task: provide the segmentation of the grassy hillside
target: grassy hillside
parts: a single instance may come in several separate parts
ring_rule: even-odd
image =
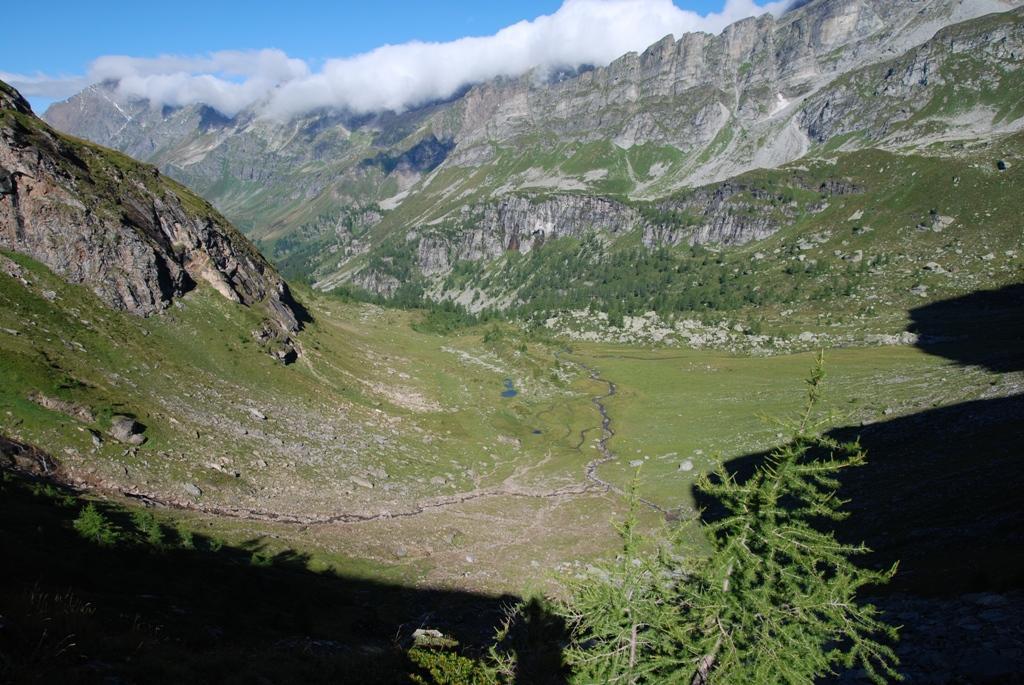
[[[584,312],[551,325],[567,333],[593,331],[613,341],[629,331],[621,319],[654,311],[669,329],[683,319],[739,324],[741,331],[778,338],[759,346],[785,349],[804,331],[846,342],[863,343],[865,334],[896,334],[906,329],[906,311],[921,303],[1017,282],[1024,271],[1024,241],[1020,229],[1020,196],[1024,189],[1024,136],[1017,134],[988,143],[936,143],[931,150],[903,154],[870,150],[810,158],[779,169],[750,172],[725,183],[679,193],[654,202],[622,202],[637,209],[647,225],[614,236],[596,231],[592,237],[553,239],[525,255],[512,251],[497,259],[472,261],[450,254],[452,272],[429,278],[419,275],[416,233],[384,239],[362,260],[369,271],[405,284],[394,299],[453,298],[464,308],[539,322],[568,311]],[[724,218],[738,225],[764,219],[774,234],[739,246],[689,245],[702,226]],[[477,225],[443,224],[455,245]],[[692,213],[720,192],[724,199],[712,201],[707,216]],[[536,201],[560,195],[529,195]],[[376,231],[386,231],[388,217]]]
[[[758,417],[790,411],[811,359],[806,354],[748,358],[709,351],[648,351],[629,345],[566,344],[509,324],[491,324],[448,335],[416,331],[423,314],[382,309],[304,292],[316,319],[298,338],[305,352],[296,364],[284,368],[262,353],[250,334],[257,315],[201,287],[163,315],[143,319],[107,310],[84,288],[65,285],[42,267],[11,254],[22,275],[0,275],[0,413],[6,436],[47,448],[74,482],[113,497],[141,498],[203,522],[228,540],[264,539],[271,549],[306,550],[322,564],[407,582],[518,590],[529,585],[558,586],[551,574],[602,555],[615,543],[608,521],[623,510],[622,492],[642,462],[641,494],[684,519],[695,515],[690,486],[696,476],[724,461],[771,446],[776,433]],[[974,399],[1018,393],[1020,374],[952,364],[915,347],[836,349],[828,354],[836,416],[831,425],[874,421]],[[125,445],[108,434],[112,417],[126,413],[145,425],[145,445]],[[610,460],[598,451],[602,420],[593,399],[607,394],[610,381],[617,394],[602,400],[611,421]],[[653,509],[644,513],[649,526],[662,515]],[[88,419],[75,418],[75,407],[88,410]],[[506,379],[517,394],[506,398]]]

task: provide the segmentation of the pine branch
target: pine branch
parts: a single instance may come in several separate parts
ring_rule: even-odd
[[[821,354],[807,382],[806,404],[789,424],[790,440],[777,448],[743,481],[721,468],[714,478],[700,476],[696,488],[719,503],[726,515],[703,526],[712,550],[710,556],[697,558],[678,531],[671,551],[662,546],[654,557],[643,557],[637,529],[635,480],[631,495],[631,513],[618,528],[624,546],[618,562],[576,588],[564,614],[574,635],[569,657],[586,682],[630,682],[749,683],[809,682],[840,669],[858,665],[878,683],[897,678],[895,653],[883,641],[896,639],[896,630],[883,622],[874,606],[858,603],[857,594],[865,587],[885,583],[896,572],[861,569],[850,560],[867,552],[866,546],[842,543],[822,524],[846,518],[838,474],[866,462],[859,442],[841,443],[819,433],[827,423],[817,415],[825,374]]]

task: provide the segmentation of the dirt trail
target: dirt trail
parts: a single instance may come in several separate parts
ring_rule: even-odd
[[[498,486],[480,489],[424,500],[406,509],[373,513],[348,512],[319,516],[303,516],[250,508],[209,505],[191,500],[162,497],[158,495],[126,490],[107,483],[93,483],[73,480],[68,484],[84,489],[113,491],[120,495],[154,506],[194,511],[236,519],[309,525],[352,524],[411,517],[481,499],[503,497],[545,499],[555,499],[609,493],[625,497],[630,496],[625,490],[601,478],[598,472],[599,466],[616,459],[608,444],[615,434],[605,401],[616,394],[616,385],[601,376],[598,370],[578,361],[573,363],[585,370],[593,381],[608,385],[607,394],[592,397],[592,401],[601,417],[601,436],[596,445],[600,456],[584,466],[585,482],[552,490],[537,490],[520,487],[512,481],[513,476]],[[667,517],[671,515],[670,511],[651,501],[641,498],[639,502]],[[582,449],[591,427],[581,431],[578,449]]]
[[[341,513],[324,516],[299,516],[249,508],[232,508],[164,498],[134,492],[120,491],[121,495],[156,506],[188,510],[225,517],[249,520],[310,525],[367,523],[373,521],[406,518],[480,499],[502,497],[545,499],[564,498],[599,493],[600,489],[589,482],[548,491],[534,491],[527,489],[517,489],[503,484],[494,488],[470,491],[420,502],[408,509],[397,511],[385,511],[372,514],[354,513]]]

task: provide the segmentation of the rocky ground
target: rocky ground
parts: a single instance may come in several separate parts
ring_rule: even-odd
[[[606,313],[576,310],[546,319],[544,326],[557,335],[568,340],[627,344],[649,346],[683,347],[693,349],[714,349],[735,353],[758,355],[784,354],[826,348],[854,346],[901,345],[914,346],[920,341],[915,333],[887,334],[869,332],[841,334],[819,333],[805,331],[789,336],[763,335],[752,333],[748,324],[727,319],[711,324],[688,318],[667,323],[652,311],[640,316],[624,316],[622,326],[609,325],[609,317]]]

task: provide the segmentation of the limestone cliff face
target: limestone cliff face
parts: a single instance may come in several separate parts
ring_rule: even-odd
[[[460,102],[460,119],[452,132],[459,144],[458,159],[471,161],[473,145],[512,139],[542,128],[563,138],[586,140],[610,139],[623,147],[647,143],[668,145],[685,152],[704,149],[726,125],[755,130],[774,128],[776,115],[792,112],[802,99],[827,86],[840,75],[902,53],[925,42],[946,25],[990,13],[1006,11],[1021,4],[1015,0],[817,0],[779,18],[767,14],[733,23],[717,36],[701,33],[686,34],[675,40],[669,35],[640,54],[630,53],[603,67],[552,83],[530,74],[514,79],[500,79],[474,87]]]
[[[780,230],[795,223],[802,215],[819,213],[825,209],[831,197],[861,192],[856,186],[842,179],[835,179],[817,186],[809,185],[797,174],[790,179],[791,186],[817,192],[819,199],[812,202],[798,202],[783,192],[767,189],[742,181],[727,181],[694,189],[655,203],[654,207],[658,214],[675,216],[675,220],[646,222],[643,227],[643,243],[648,247],[685,244],[693,245],[714,244],[726,246],[735,246],[766,238]]]
[[[299,325],[295,306],[285,282],[241,234],[204,201],[150,167],[115,152],[60,135],[34,116],[27,102],[16,91],[0,81],[0,247],[37,259],[69,282],[87,285],[109,306],[139,315],[153,314],[202,281],[211,285],[224,297],[243,304],[265,306],[270,317],[285,331],[295,331]]]
[[[798,202],[779,190],[770,190],[740,180],[718,183],[683,192],[649,205],[646,212],[635,206],[611,199],[578,194],[507,196],[496,202],[463,208],[459,215],[439,225],[423,227],[409,234],[409,239],[417,239],[415,264],[421,274],[429,278],[446,276],[457,261],[485,261],[497,259],[507,252],[525,253],[541,248],[546,241],[566,237],[579,239],[597,233],[610,242],[632,231],[639,231],[642,243],[649,248],[681,244],[737,246],[765,238],[794,223],[803,215],[817,213],[826,208],[831,197],[861,192],[857,187],[842,179],[811,186],[795,174],[791,180],[792,186],[814,191],[819,198],[812,202]],[[381,281],[378,275],[363,272],[353,280],[358,285],[383,295],[389,294],[400,284],[396,281]]]
[[[855,132],[867,143],[883,142],[891,146],[917,142],[911,131],[899,131],[900,125],[914,119],[937,128],[932,134],[936,139],[952,137],[942,129],[949,127],[961,136],[967,138],[1019,127],[1019,121],[998,112],[1001,104],[985,103],[973,93],[996,89],[1001,81],[1011,79],[1021,70],[1024,51],[1024,9],[1017,9],[1005,17],[993,16],[991,21],[980,20],[968,30],[953,27],[940,31],[930,40],[898,57],[853,73],[827,90],[810,96],[796,118],[813,142],[823,142]],[[958,90],[960,101],[943,102],[941,107],[935,107],[935,100]]]
[[[543,198],[531,196],[509,196],[497,202],[467,207],[441,230],[426,229],[421,233],[417,254],[417,265],[424,275],[431,276],[448,273],[453,262],[460,260],[476,261],[494,259],[509,251],[525,253],[541,246],[547,240],[565,237],[581,238],[596,231],[614,235],[630,231],[641,222],[640,215],[635,209],[616,201],[592,196],[563,194]]]

